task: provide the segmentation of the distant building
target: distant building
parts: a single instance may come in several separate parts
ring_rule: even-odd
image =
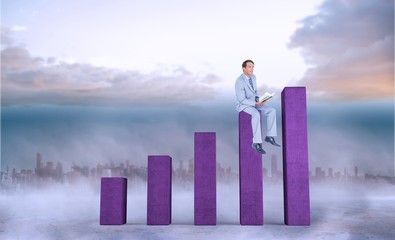
[[[41,154],[37,152],[36,155],[36,167],[35,172],[36,176],[42,176],[42,171],[43,167],[42,158]]]
[[[333,168],[328,168],[328,176],[329,178],[333,178],[334,177],[333,174]]]

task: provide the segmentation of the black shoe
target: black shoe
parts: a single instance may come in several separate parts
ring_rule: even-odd
[[[266,153],[261,146],[261,144],[259,143],[253,143],[252,146],[252,148],[256,150],[257,152],[262,154],[266,154]]]
[[[268,136],[266,136],[265,141],[271,143],[272,145],[280,147],[280,145],[276,143],[274,137]]]

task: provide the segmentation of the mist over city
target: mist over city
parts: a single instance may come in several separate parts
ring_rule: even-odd
[[[175,163],[182,160],[187,161],[193,158],[193,132],[217,132],[217,162],[238,172],[238,116],[234,108],[234,99],[214,107],[200,106],[148,108],[74,107],[43,106],[39,107],[16,107],[3,109],[2,120],[2,171],[13,168],[34,170],[36,152],[41,153],[44,161],[62,164],[65,170],[70,169],[74,165],[91,167],[112,162],[118,164],[128,162],[138,166],[146,166],[147,155],[160,154],[170,155]],[[321,167],[326,169],[330,167],[342,172],[344,168],[352,169],[357,165],[361,172],[376,175],[394,176],[394,139],[393,134],[394,128],[393,103],[388,102],[365,102],[358,104],[334,103],[329,105],[308,102],[308,123],[310,168]],[[269,164],[270,154],[277,155],[278,159],[282,158],[282,150],[266,145],[268,155],[263,156],[264,165]],[[278,98],[272,101],[278,112],[277,126],[280,130],[278,138],[281,142],[281,109]],[[368,103],[376,107],[370,112],[362,111]],[[337,105],[337,109],[333,110],[333,105]]]

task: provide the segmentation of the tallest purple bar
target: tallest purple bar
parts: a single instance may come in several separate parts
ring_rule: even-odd
[[[284,183],[284,212],[285,224],[303,226],[310,225],[310,212],[309,189],[308,154],[307,125],[306,87],[285,87],[281,94],[282,100],[282,112],[283,146],[283,161]]]

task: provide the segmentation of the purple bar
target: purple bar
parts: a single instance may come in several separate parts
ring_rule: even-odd
[[[172,176],[172,160],[170,156],[148,156],[148,168],[147,211],[147,225],[167,225],[171,224],[171,206]]]
[[[283,156],[284,188],[284,218],[285,224],[289,225],[306,226],[310,225],[310,211],[309,188],[308,155],[307,124],[306,91],[306,87],[285,87],[282,93],[282,112]]]
[[[195,132],[194,141],[194,225],[216,225],[216,132]]]
[[[121,225],[126,223],[127,194],[127,179],[120,177],[102,177],[101,180],[101,185],[100,208],[100,225]]]
[[[252,139],[253,137],[251,123],[251,116],[244,112],[239,112],[239,167],[240,175],[239,173],[240,191],[240,225],[263,225],[263,191],[262,168],[262,155],[256,152],[252,147]]]

